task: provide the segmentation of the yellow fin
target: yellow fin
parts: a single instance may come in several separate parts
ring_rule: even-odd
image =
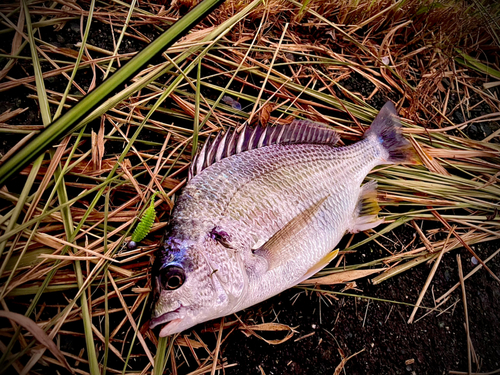
[[[298,239],[303,236],[302,232],[310,225],[312,219],[317,213],[322,205],[329,196],[326,196],[308,208],[303,211],[295,217],[282,228],[275,233],[268,241],[259,248],[254,250],[254,254],[262,257],[266,259],[268,263],[268,270],[275,268],[285,262],[293,256],[297,256],[296,252],[300,249],[295,245]]]
[[[298,281],[299,283],[309,278],[318,272],[325,267],[338,255],[340,249],[336,249],[325,256],[316,264],[307,271],[302,278]]]
[[[358,205],[355,211],[353,222],[349,231],[355,233],[376,227],[384,221],[383,219],[379,219],[377,215],[380,210],[377,200],[377,191],[376,193],[377,184],[375,181],[371,181],[362,186],[358,200]]]

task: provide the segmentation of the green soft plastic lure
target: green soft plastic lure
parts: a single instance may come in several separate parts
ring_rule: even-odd
[[[143,240],[149,233],[154,223],[155,217],[156,217],[156,213],[154,205],[156,196],[159,192],[155,192],[151,198],[149,207],[145,210],[139,223],[133,233],[130,241],[128,247],[131,248],[135,248],[137,243]]]

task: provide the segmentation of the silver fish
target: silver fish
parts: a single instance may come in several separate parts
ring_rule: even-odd
[[[334,147],[339,135],[324,125],[298,119],[287,126],[246,129],[239,134],[230,131],[205,145],[192,164],[191,178],[177,201],[167,238],[159,254],[154,283],[155,302],[150,327],[165,324],[160,333],[161,337],[183,331],[199,323],[227,315],[261,302],[310,277],[328,264],[338,252],[332,251],[346,232],[353,233],[375,227],[382,222],[377,216],[379,209],[376,199],[376,182],[361,183],[376,165],[406,162],[414,158],[413,149],[401,134],[401,125],[393,104],[389,102],[382,109],[361,141],[347,147]]]

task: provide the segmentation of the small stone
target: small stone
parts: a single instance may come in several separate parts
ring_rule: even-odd
[[[449,281],[450,279],[450,274],[449,270],[445,270],[444,274],[446,281]]]
[[[73,22],[71,23],[70,24],[70,29],[76,33],[79,33],[80,31],[80,27],[79,23]]]
[[[471,139],[477,139],[479,136],[479,132],[478,128],[475,124],[471,124],[467,129],[467,133]]]
[[[477,126],[479,127],[481,134],[482,132],[482,136],[486,137],[490,135],[492,132],[492,130],[490,126],[486,123],[482,123]]]
[[[459,122],[457,123],[463,123],[465,121],[463,116],[461,112],[459,111],[455,111],[454,114],[455,119]]]

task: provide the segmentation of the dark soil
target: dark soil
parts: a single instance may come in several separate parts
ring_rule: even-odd
[[[229,337],[223,352],[229,363],[238,362],[240,366],[229,369],[227,374],[260,374],[259,366],[268,374],[322,374],[333,373],[343,356],[350,356],[364,349],[345,364],[346,374],[444,374],[451,370],[466,371],[468,367],[464,309],[461,291],[459,287],[441,310],[449,309],[443,314],[432,313],[415,323],[407,324],[413,308],[392,303],[342,296],[331,304],[317,293],[308,294],[298,289],[288,291],[246,312],[246,316],[256,316],[255,321],[260,324],[259,312],[274,311],[267,315],[266,321],[271,321],[276,313],[278,322],[297,328],[298,334],[284,344],[272,346],[254,337],[246,337],[241,334],[234,334]],[[483,372],[490,371],[500,368],[500,339],[498,332],[500,325],[500,285],[484,271],[480,271],[466,281],[467,301],[471,341]],[[431,269],[432,264],[420,266],[376,286],[365,280],[357,283],[362,292],[345,291],[375,298],[408,303],[415,303]],[[465,274],[473,268],[470,254],[463,250],[445,255],[436,273],[422,305],[430,307],[434,306],[432,296],[437,299],[459,281],[458,269],[455,254],[460,254]],[[500,241],[476,246],[481,257],[485,258],[499,248]],[[500,262],[497,256],[490,265],[493,272],[500,273]],[[425,314],[425,310],[420,309],[417,318]],[[296,293],[301,293],[294,304]]]

